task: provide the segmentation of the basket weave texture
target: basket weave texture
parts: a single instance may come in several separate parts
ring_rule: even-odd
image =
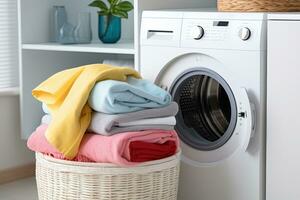
[[[177,200],[178,181],[180,164],[180,153],[171,157],[162,160],[152,161],[137,166],[125,168],[111,164],[91,163],[85,163],[60,160],[37,153],[36,156],[36,175],[39,199],[40,200]]]
[[[246,12],[295,12],[300,11],[300,0],[218,0],[218,11]]]

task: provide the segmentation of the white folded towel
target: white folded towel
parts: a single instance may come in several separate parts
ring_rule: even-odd
[[[47,114],[43,116],[41,120],[41,124],[48,124],[46,125],[50,124],[51,120],[51,115]]]
[[[169,117],[153,118],[137,120],[135,121],[120,123],[118,123],[117,126],[122,127],[134,126],[153,125],[166,125],[175,126],[176,124],[176,120],[174,116],[171,116]]]
[[[157,125],[162,125],[175,126],[176,124],[176,120],[174,116],[171,116],[169,117],[153,118],[137,120],[136,121],[126,122],[116,124],[116,126],[123,127],[136,126],[140,126]],[[51,115],[47,114],[42,117],[41,122],[43,124],[50,124],[51,120]]]

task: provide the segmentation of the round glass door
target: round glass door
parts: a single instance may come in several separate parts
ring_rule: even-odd
[[[234,132],[237,120],[237,108],[235,99],[232,91],[229,86],[223,78],[215,72],[205,68],[197,68],[185,72],[177,77],[170,88],[173,99],[179,104],[179,111],[176,117],[177,121],[176,129],[182,141],[188,145],[198,150],[209,151],[219,148],[225,144],[230,138]]]

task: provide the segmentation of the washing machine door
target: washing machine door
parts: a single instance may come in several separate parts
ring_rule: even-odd
[[[176,129],[182,142],[183,157],[183,161],[193,165],[199,165],[217,163],[226,160],[238,152],[246,152],[253,132],[254,132],[255,123],[254,108],[249,99],[247,92],[245,88],[239,87],[231,81],[225,79],[215,71],[207,68],[194,68],[185,71],[176,77],[169,86],[170,93],[172,94],[173,98],[179,105],[179,111],[176,117],[177,121]]]

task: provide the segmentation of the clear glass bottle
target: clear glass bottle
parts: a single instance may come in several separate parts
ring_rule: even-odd
[[[77,43],[75,39],[75,27],[71,24],[67,22],[62,26],[62,28],[60,30],[59,43],[64,44],[75,44]]]
[[[88,12],[80,12],[78,16],[78,22],[76,28],[75,26],[75,31],[74,36],[75,34],[75,39],[76,43],[81,43],[81,44],[85,43],[89,43],[92,41],[92,37],[91,20],[91,14]]]
[[[52,32],[52,39],[50,39],[54,42],[59,42],[60,32],[60,30],[67,21],[67,15],[66,11],[65,6],[53,6],[53,22],[52,27],[53,25]]]

